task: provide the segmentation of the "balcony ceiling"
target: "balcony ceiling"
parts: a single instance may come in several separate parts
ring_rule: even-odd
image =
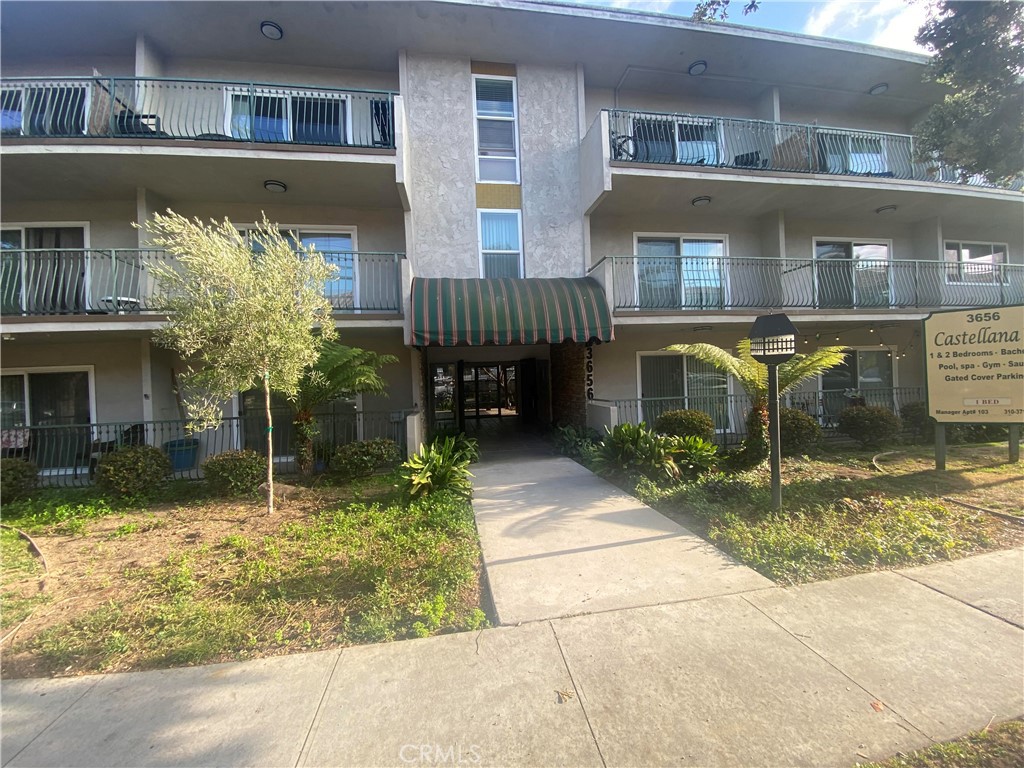
[[[116,200],[135,199],[137,188],[143,187],[168,200],[179,200],[288,205],[321,205],[354,208],[401,208],[393,158],[386,162],[343,162],[332,159],[298,159],[288,152],[277,158],[232,157],[218,156],[210,152],[184,155],[139,153],[138,148],[118,147],[102,152],[93,147],[62,147],[46,153],[15,154],[5,153],[0,181],[0,198],[19,201],[74,200]],[[289,188],[283,194],[267,192],[262,183],[268,179],[284,181]]]
[[[750,177],[705,174],[701,177],[631,175],[615,173],[611,190],[592,213],[594,217],[613,216],[625,218],[650,215],[670,216],[684,214],[691,224],[702,216],[713,217],[726,216],[755,217],[781,209],[792,217],[841,220],[845,222],[890,223],[908,224],[939,217],[949,224],[963,222],[980,231],[987,227],[1002,232],[1016,232],[1018,239],[1024,226],[1024,198],[1018,193],[951,185],[916,185],[838,180],[797,179],[795,184],[764,177],[764,183],[749,182]],[[692,208],[690,200],[705,195],[712,197],[711,206]],[[897,211],[877,214],[876,208],[896,204]]]
[[[583,64],[588,87],[614,88],[628,75],[641,90],[681,95],[738,95],[761,92],[768,85],[783,83],[787,105],[813,104],[827,92],[867,114],[912,117],[943,93],[938,85],[921,83],[924,59],[914,54],[724,24],[700,25],[677,18],[538,3],[530,6],[519,0],[488,0],[475,4],[456,2],[211,2],[105,2],[3,3],[2,45],[5,62],[49,62],[49,73],[57,57],[84,63],[96,55],[134,57],[136,33],[142,31],[165,56],[297,64],[338,69],[397,71],[399,50],[468,56],[482,60],[544,62],[563,65]],[[286,32],[282,41],[272,42],[259,35],[259,22],[266,19],[278,22]],[[703,77],[687,77],[685,68],[696,59],[705,59],[710,67]],[[868,97],[866,90],[882,80],[891,86],[884,96]]]

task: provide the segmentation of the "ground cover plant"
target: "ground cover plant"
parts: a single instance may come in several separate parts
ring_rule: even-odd
[[[862,764],[864,768],[1016,768],[1021,765],[1021,757],[1024,753],[1024,721],[1012,720],[967,735],[959,739],[934,745],[906,755],[900,755],[881,762]]]
[[[91,488],[39,492],[30,499],[5,505],[5,522],[29,532],[43,550],[50,574],[41,592],[39,565],[14,533],[3,533],[4,635],[16,630],[4,643],[3,676],[17,677],[147,669],[249,658],[478,628],[487,620],[480,608],[479,547],[471,507],[465,499],[442,490],[408,503],[398,489],[399,475],[391,472],[340,485],[296,486],[274,515],[264,515],[261,496],[217,497],[202,483],[175,483],[158,500],[139,507],[130,501],[105,501]]]
[[[921,564],[1016,545],[1024,541],[1024,526],[978,508],[1020,517],[1024,493],[1024,467],[1006,463],[1006,445],[952,446],[947,473],[935,472],[933,455],[928,448],[916,447],[875,457],[870,451],[842,450],[783,461],[784,511],[771,512],[769,478],[761,468],[732,474],[705,475],[690,483],[640,482],[633,489],[641,499],[704,536],[737,559],[778,582],[793,583],[823,579],[866,570]]]

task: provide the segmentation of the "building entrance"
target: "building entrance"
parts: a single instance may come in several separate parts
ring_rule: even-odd
[[[550,421],[548,399],[548,361],[530,358],[514,361],[481,363],[466,361],[431,363],[428,367],[428,390],[430,425],[433,432],[449,430],[489,434],[511,428],[546,424]]]

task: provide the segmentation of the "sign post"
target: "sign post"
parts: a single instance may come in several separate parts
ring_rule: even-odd
[[[924,347],[929,413],[936,421],[936,469],[944,470],[946,462],[946,424],[969,423],[1009,424],[1009,461],[1019,462],[1020,425],[1024,422],[1024,305],[932,313],[924,321]]]

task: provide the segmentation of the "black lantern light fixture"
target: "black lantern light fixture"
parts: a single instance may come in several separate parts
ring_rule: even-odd
[[[785,314],[772,315],[758,317],[749,331],[751,357],[756,361],[765,364],[768,369],[768,391],[770,463],[771,469],[771,492],[773,509],[780,510],[782,504],[781,481],[781,461],[778,365],[787,362],[796,354],[796,344],[797,330]]]

